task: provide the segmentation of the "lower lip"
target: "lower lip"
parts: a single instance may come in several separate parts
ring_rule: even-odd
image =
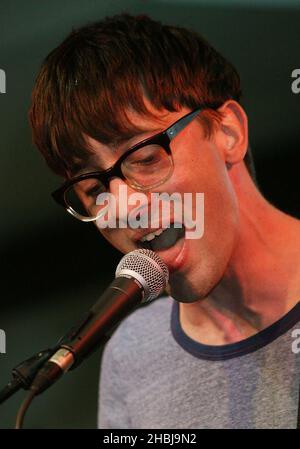
[[[171,274],[172,273],[180,269],[185,263],[187,259],[187,245],[186,238],[182,237],[171,247],[167,249],[155,251],[157,254],[165,263],[168,267]]]

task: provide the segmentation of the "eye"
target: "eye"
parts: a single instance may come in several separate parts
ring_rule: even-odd
[[[125,163],[127,164],[139,166],[144,166],[151,165],[155,164],[159,162],[161,158],[161,149],[156,145],[151,145],[153,146],[148,146],[144,147],[139,150],[136,151],[131,155],[127,158]]]
[[[101,182],[101,181],[94,179],[87,179],[81,181],[75,185],[74,184],[75,191],[77,191],[79,195],[82,195],[86,197],[93,198],[97,197],[100,193],[107,191],[106,190],[104,186]]]
[[[154,155],[149,155],[149,156],[142,158],[140,158],[135,161],[133,161],[134,164],[149,165],[156,162],[159,159]]]
[[[87,196],[94,197],[98,196],[99,194],[104,192],[105,190],[104,186],[103,185],[99,183],[100,184],[96,184],[87,190],[85,193]]]
[[[90,196],[94,196],[100,193],[100,189],[101,190],[99,185],[96,185],[92,187],[85,192],[86,194],[86,195]]]

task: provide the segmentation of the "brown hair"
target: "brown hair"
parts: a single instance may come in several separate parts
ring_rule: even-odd
[[[236,69],[201,36],[195,32],[179,27],[163,25],[146,16],[133,16],[122,14],[83,27],[74,31],[56,48],[47,57],[43,63],[37,78],[32,95],[32,102],[29,114],[34,142],[44,156],[49,166],[58,174],[67,177],[89,157],[90,151],[85,136],[89,136],[105,144],[115,146],[134,136],[138,129],[134,124],[129,122],[126,116],[126,110],[132,109],[140,114],[149,114],[143,100],[145,95],[158,110],[164,108],[170,111],[177,111],[181,105],[193,109],[199,106],[207,106],[211,108],[203,112],[200,117],[205,127],[206,135],[210,136],[221,115],[216,109],[229,99],[240,100],[241,94],[240,79]],[[251,154],[248,150],[245,161],[251,173]]]

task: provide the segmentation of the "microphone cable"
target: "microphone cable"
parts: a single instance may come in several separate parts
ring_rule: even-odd
[[[31,389],[25,398],[25,399],[22,403],[18,411],[16,419],[15,429],[22,429],[25,416],[26,413],[30,405],[35,397],[35,391]]]

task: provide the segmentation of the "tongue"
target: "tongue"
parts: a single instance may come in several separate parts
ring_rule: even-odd
[[[150,242],[152,250],[157,251],[161,250],[166,249],[174,245],[179,238],[183,236],[184,232],[184,228],[168,228],[160,235],[156,237]]]

